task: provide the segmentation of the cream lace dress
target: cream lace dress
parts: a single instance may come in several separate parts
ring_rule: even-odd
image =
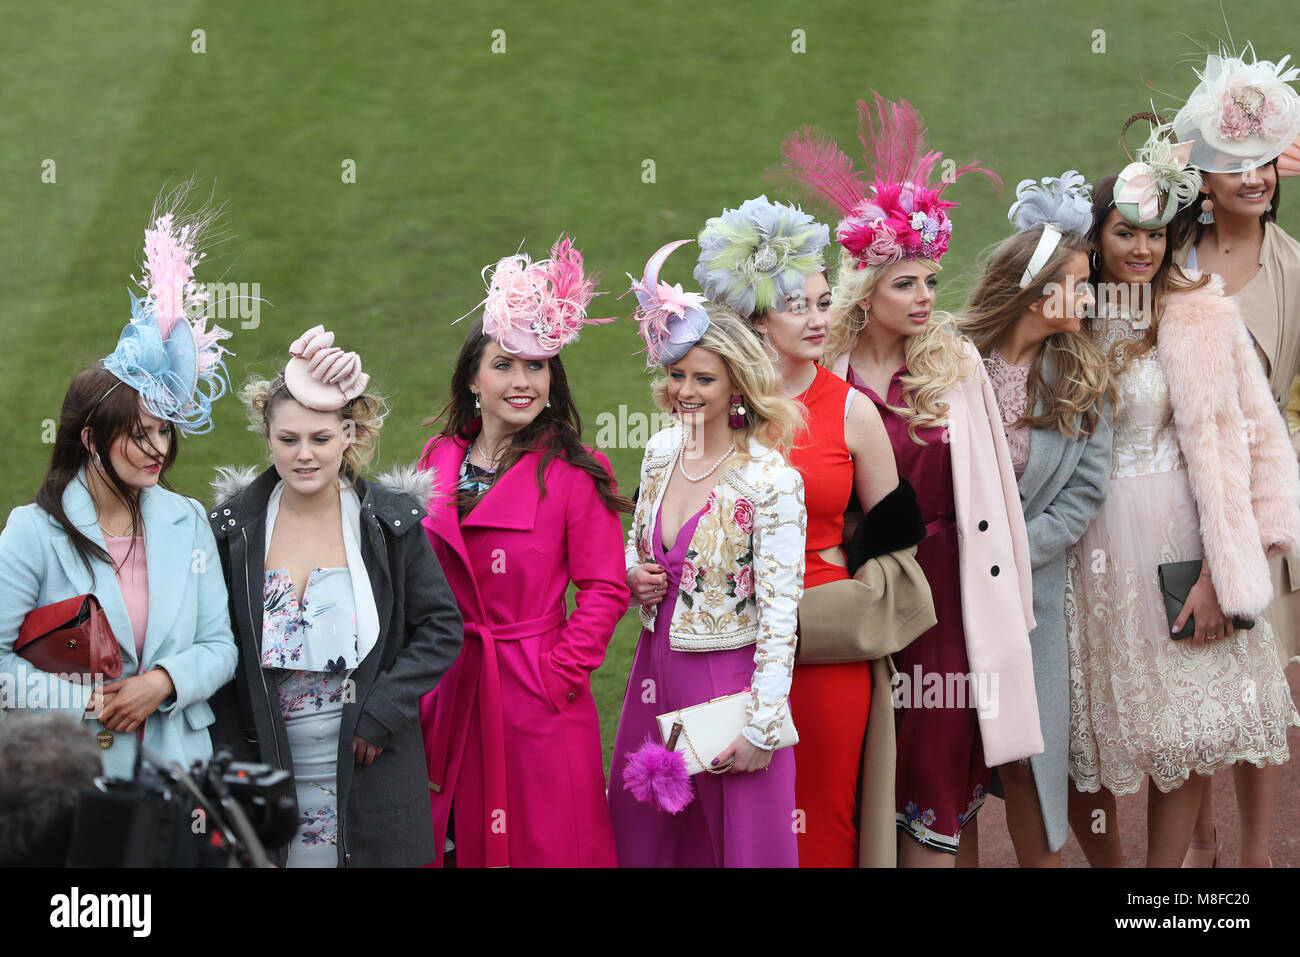
[[[1134,793],[1148,774],[1163,793],[1180,786],[1193,773],[1208,774],[1244,760],[1260,766],[1288,761],[1287,728],[1300,722],[1292,702],[1268,621],[1261,615],[1254,629],[1199,646],[1170,638],[1155,568],[1161,563],[1202,558],[1198,516],[1172,417],[1167,385],[1153,349],[1140,359],[1129,361],[1119,379],[1120,401],[1114,425],[1113,463],[1108,496],[1099,514],[1067,559],[1066,617],[1071,689],[1070,775],[1080,791],[1095,792],[1102,786],[1116,794]],[[1111,318],[1105,329],[1105,348],[1142,334],[1129,320]]]

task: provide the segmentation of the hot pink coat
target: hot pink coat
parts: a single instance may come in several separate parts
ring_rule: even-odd
[[[599,722],[588,676],[602,661],[616,624],[628,607],[620,519],[602,503],[590,475],[558,458],[546,466],[544,498],[535,482],[539,453],[529,453],[499,479],[462,523],[456,512],[456,481],[467,446],[458,440],[436,437],[425,449],[419,466],[436,468],[437,482],[424,526],[465,619],[463,652],[440,685],[423,700],[422,712],[439,865],[453,799],[455,803],[454,835],[458,866],[617,866],[605,790]],[[566,589],[571,581],[577,585],[577,609],[566,619]],[[607,459],[594,454],[612,475]]]

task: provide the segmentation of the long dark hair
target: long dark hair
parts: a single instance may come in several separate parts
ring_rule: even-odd
[[[1167,296],[1173,292],[1183,292],[1201,288],[1209,283],[1209,275],[1203,275],[1196,281],[1190,280],[1180,267],[1174,264],[1175,242],[1171,232],[1166,226],[1166,245],[1163,258],[1151,281],[1152,311],[1144,336],[1139,340],[1123,342],[1112,356],[1119,364],[1147,353],[1156,346],[1159,321]],[[1092,197],[1093,224],[1088,236],[1089,244],[1096,254],[1090,254],[1090,281],[1095,289],[1101,290],[1101,235],[1110,213],[1115,209],[1114,187],[1119,175],[1112,174],[1101,179],[1094,187]],[[1097,308],[1103,307],[1099,294]]]
[[[632,512],[632,501],[616,493],[612,476],[581,442],[582,426],[580,416],[572,397],[562,362],[556,355],[547,360],[550,372],[549,408],[544,407],[533,421],[516,433],[501,457],[496,474],[501,476],[524,455],[535,450],[544,450],[535,473],[540,494],[545,497],[544,473],[550,462],[557,457],[582,470],[592,477],[603,504],[613,512]],[[445,422],[439,435],[471,442],[482,429],[482,418],[474,409],[470,383],[477,375],[483,354],[490,340],[483,332],[482,319],[478,319],[471,328],[460,350],[451,379],[450,400],[440,413],[425,420],[421,425],[429,427]]]
[[[79,372],[69,387],[63,402],[50,463],[33,502],[55,519],[64,530],[81,561],[92,574],[91,561],[96,558],[111,564],[111,559],[105,550],[69,521],[63,507],[63,493],[83,469],[96,469],[116,496],[126,507],[137,535],[144,531],[138,490],[125,483],[115,471],[109,451],[121,438],[134,436],[143,430],[139,393],[98,364]],[[171,490],[164,477],[178,455],[177,430],[173,428],[170,443],[159,470],[159,485]],[[97,465],[81,437],[82,429],[90,428],[99,456]],[[143,450],[145,443],[132,439]]]
[[[1199,202],[1194,202],[1177,213],[1169,225],[1170,242],[1180,248],[1191,239],[1193,246],[1201,240],[1206,225],[1199,222],[1198,218],[1201,213]],[[1275,157],[1270,164],[1275,172],[1275,184],[1270,208],[1258,217],[1262,231],[1267,223],[1276,221],[1280,200],[1281,177],[1276,175],[1278,161]]]

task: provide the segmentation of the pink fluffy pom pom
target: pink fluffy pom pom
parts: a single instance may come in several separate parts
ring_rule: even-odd
[[[630,791],[637,800],[649,803],[660,809],[676,815],[693,800],[694,794],[684,757],[680,752],[670,751],[648,737],[646,741],[637,751],[629,753],[623,774],[625,790]]]

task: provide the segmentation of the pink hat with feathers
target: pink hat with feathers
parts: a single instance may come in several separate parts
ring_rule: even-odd
[[[478,305],[483,307],[483,331],[507,352],[527,360],[548,359],[558,354],[561,348],[577,339],[584,324],[606,324],[614,319],[587,317],[586,309],[594,295],[595,281],[585,275],[582,252],[574,247],[570,238],[562,234],[551,248],[549,259],[533,262],[525,252],[509,256],[482,270],[487,284],[486,298]]]
[[[926,149],[926,129],[917,111],[906,101],[890,102],[873,90],[875,117],[867,101],[858,101],[859,138],[863,145],[867,169],[860,172],[833,139],[808,125],[787,137],[782,146],[783,170],[795,186],[841,216],[835,238],[857,261],[859,269],[917,258],[938,260],[947,252],[952,226],[947,211],[959,204],[940,198],[947,185],[968,172],[982,172],[1000,186],[1000,177],[970,161],[935,183],[930,182],[943,154]]]

